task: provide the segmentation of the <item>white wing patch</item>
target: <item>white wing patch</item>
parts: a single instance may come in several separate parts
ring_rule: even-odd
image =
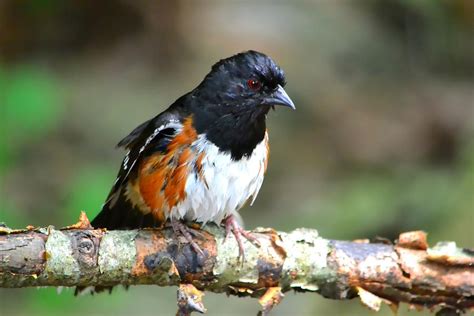
[[[130,152],[130,150],[128,150],[125,156],[123,163],[123,169],[126,170],[128,169],[128,164],[130,157],[129,158]],[[117,182],[119,178],[117,178],[116,182]]]
[[[257,145],[252,154],[237,161],[233,160],[230,154],[220,152],[217,146],[207,140],[201,134],[196,141],[191,145],[197,154],[204,152],[205,156],[202,162],[203,180],[194,171],[188,176],[185,189],[186,197],[183,201],[166,213],[173,218],[202,222],[214,222],[219,224],[227,215],[235,214],[251,197],[253,203],[261,187],[263,181],[268,150],[267,148],[268,136]]]
[[[182,129],[182,125],[179,120],[171,120],[155,129],[151,135],[146,139],[145,143],[141,146],[139,150],[139,154],[137,156],[132,162],[130,166],[129,167],[130,155],[130,150],[127,152],[123,162],[123,169],[128,171],[124,177],[125,178],[129,176],[130,170],[132,170],[139,158],[141,154],[154,138],[163,130],[168,128],[172,128],[176,130],[178,134],[181,129]]]

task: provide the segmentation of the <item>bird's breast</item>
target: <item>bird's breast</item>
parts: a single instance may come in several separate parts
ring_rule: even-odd
[[[191,144],[191,148],[197,158],[186,180],[185,189],[185,198],[178,204],[169,210],[167,217],[196,221],[204,223],[209,222],[219,223],[227,216],[236,212],[250,199],[252,204],[255,199],[262,184],[267,165],[269,150],[267,133],[264,138],[254,149],[251,154],[237,160],[233,159],[230,153],[223,152],[203,135],[199,135],[196,141]]]

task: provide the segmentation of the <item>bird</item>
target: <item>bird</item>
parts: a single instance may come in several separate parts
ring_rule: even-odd
[[[114,184],[99,213],[90,224],[95,228],[118,229],[135,229],[149,227],[162,227],[169,223],[176,236],[182,236],[198,254],[202,254],[202,250],[193,240],[193,231],[187,223],[197,223],[202,226],[211,223],[225,226],[226,236],[232,233],[238,243],[240,256],[244,255],[242,237],[257,243],[254,236],[243,228],[238,211],[248,202],[253,204],[261,187],[268,164],[269,154],[269,138],[265,120],[270,109],[280,106],[295,109],[295,105],[283,88],[286,83],[284,71],[268,56],[257,51],[249,50],[218,61],[197,87],[180,97],[164,111],[141,124],[116,145],[125,148],[126,152]]]

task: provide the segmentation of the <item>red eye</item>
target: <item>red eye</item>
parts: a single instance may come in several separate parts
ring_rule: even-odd
[[[261,86],[261,82],[255,79],[249,79],[247,82],[248,87],[252,90],[256,91],[260,90]]]

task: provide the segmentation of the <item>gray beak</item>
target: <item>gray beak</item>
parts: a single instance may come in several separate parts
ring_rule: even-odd
[[[285,91],[282,86],[278,85],[278,89],[269,97],[268,97],[263,100],[263,104],[268,105],[278,105],[290,107],[291,109],[295,110],[295,106],[293,102]]]

